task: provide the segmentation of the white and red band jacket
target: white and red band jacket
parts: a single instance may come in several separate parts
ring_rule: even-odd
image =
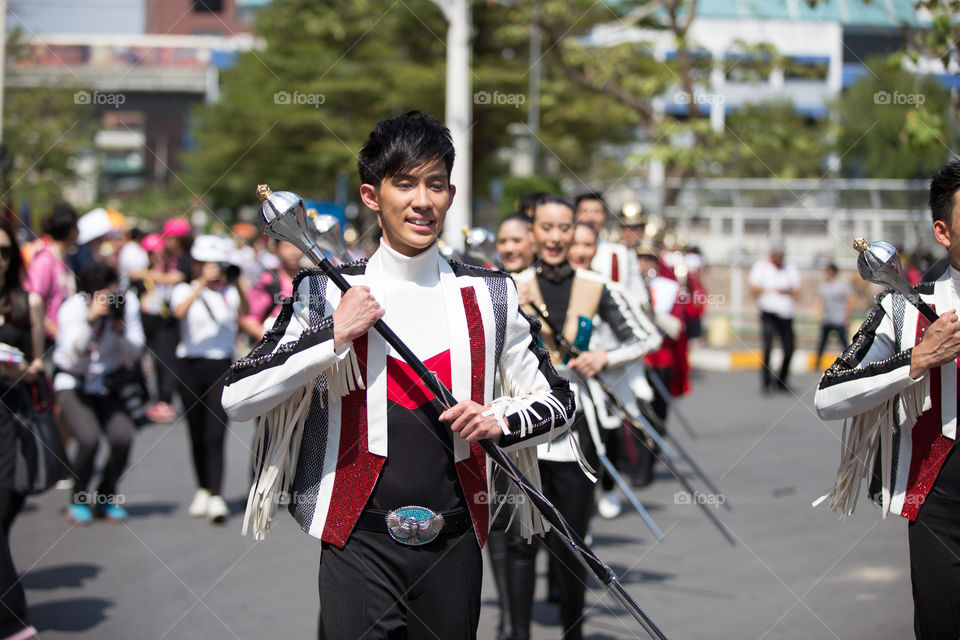
[[[913,347],[920,342],[929,323],[912,304],[895,292],[888,290],[878,296],[877,303],[847,348],[823,375],[815,396],[816,411],[822,419],[845,419],[841,464],[834,490],[821,499],[831,498],[831,508],[847,516],[853,512],[862,479],[870,476],[869,492],[871,499],[881,505],[884,517],[890,511],[914,521],[956,438],[958,394],[957,362],[953,361],[930,370],[918,380],[909,376]],[[958,307],[957,285],[960,281],[960,273],[951,268],[936,281],[917,284],[913,289],[934,309],[947,310]]]
[[[293,300],[286,302],[275,324],[247,356],[235,363],[229,372],[222,398],[228,416],[237,421],[260,417],[257,480],[251,490],[243,531],[251,521],[256,538],[263,538],[278,503],[289,497],[288,509],[306,533],[341,547],[346,543],[377,482],[388,453],[387,422],[387,348],[386,340],[372,330],[349,345],[334,349],[333,315],[342,294],[320,270],[307,270],[295,278]],[[450,387],[454,397],[488,405],[504,431],[498,444],[515,458],[523,454],[536,464],[535,445],[563,435],[576,407],[567,380],[559,376],[538,341],[539,322],[519,313],[516,286],[506,273],[444,260],[436,253],[445,309],[450,328]],[[490,514],[485,454],[479,444],[470,444],[451,432],[456,471],[481,547],[488,533]],[[337,267],[351,285],[367,285],[375,299],[384,300],[376,253],[372,258]]]

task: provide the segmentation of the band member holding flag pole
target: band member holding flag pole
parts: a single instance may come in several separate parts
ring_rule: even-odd
[[[479,612],[480,554],[490,518],[485,468],[487,454],[526,486],[520,517],[537,533],[545,530],[532,506],[569,541],[653,637],[664,637],[626,594],[615,575],[592,554],[491,439],[514,451],[561,434],[573,411],[572,394],[536,341],[536,324],[518,312],[516,292],[506,275],[441,259],[435,241],[455,191],[449,180],[454,153],[448,130],[424,114],[414,112],[378,124],[360,153],[361,198],[376,213],[384,236],[372,258],[335,269],[319,258],[323,272],[307,272],[296,280],[294,299],[251,353],[232,369],[223,397],[226,412],[235,420],[260,416],[257,479],[249,499],[245,520],[261,538],[291,477],[290,510],[305,531],[323,540],[320,574],[321,626],[327,640],[362,637],[475,638]],[[273,207],[291,198],[303,223],[303,201],[286,191],[275,198],[264,188],[264,218],[270,227],[285,213]],[[380,318],[399,328],[408,347]],[[495,376],[504,394],[494,398]],[[527,471],[537,471],[527,454]]]

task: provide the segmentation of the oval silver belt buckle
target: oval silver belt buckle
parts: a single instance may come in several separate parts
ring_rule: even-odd
[[[444,523],[443,515],[424,507],[412,505],[398,508],[388,513],[385,518],[388,532],[393,539],[400,543],[412,546],[419,546],[433,541],[442,530]]]

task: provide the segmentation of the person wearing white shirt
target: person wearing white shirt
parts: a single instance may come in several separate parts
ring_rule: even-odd
[[[216,524],[224,522],[229,512],[221,494],[224,464],[224,441],[227,424],[227,416],[220,402],[225,378],[233,359],[238,328],[238,318],[250,312],[246,296],[238,287],[240,280],[235,284],[224,281],[221,265],[228,257],[225,243],[218,236],[198,236],[191,249],[196,277],[192,282],[176,284],[171,295],[171,307],[174,315],[180,322],[180,341],[177,347],[179,390],[189,429],[193,461],[198,486],[187,512],[191,517],[206,517]]]
[[[752,267],[748,279],[751,292],[757,296],[757,302],[761,315],[763,348],[762,390],[765,394],[774,391],[789,391],[787,384],[790,363],[794,349],[794,338],[793,323],[795,298],[799,297],[801,282],[797,268],[784,260],[785,252],[783,247],[777,246],[772,249],[769,257],[755,263]],[[783,350],[783,357],[779,374],[774,378],[770,361],[773,339],[775,335],[779,335]]]
[[[132,229],[129,233],[126,240],[118,253],[117,269],[119,273],[120,289],[125,291],[131,286],[131,273],[150,268],[150,261],[147,253],[140,244],[144,234],[137,229]]]
[[[132,419],[111,383],[126,368],[136,361],[145,341],[139,314],[139,303],[135,297],[118,290],[118,275],[115,269],[103,264],[95,263],[82,269],[78,276],[78,293],[65,300],[58,312],[58,330],[52,360],[56,370],[53,386],[63,421],[76,439],[77,447],[72,464],[75,479],[73,497],[67,512],[68,519],[77,524],[87,524],[92,520],[91,505],[109,520],[123,521],[127,514],[117,493],[117,484],[125,469],[135,427]],[[110,449],[98,489],[92,494],[86,491],[92,477],[101,432],[106,435]]]

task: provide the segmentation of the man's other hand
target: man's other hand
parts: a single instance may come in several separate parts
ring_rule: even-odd
[[[476,442],[483,439],[487,439],[496,442],[503,433],[499,424],[492,414],[484,415],[488,408],[472,401],[462,401],[442,413],[439,417],[441,421],[449,423],[452,431],[468,442]]]
[[[960,356],[960,324],[956,310],[951,310],[944,313],[933,323],[927,329],[920,343],[914,347],[911,356],[910,378],[919,378],[928,370],[956,359]]]
[[[344,293],[337,308],[333,313],[334,335],[334,347],[337,348],[350,342],[364,334],[384,315],[385,311],[373,297],[369,288],[365,286],[354,286]]]

